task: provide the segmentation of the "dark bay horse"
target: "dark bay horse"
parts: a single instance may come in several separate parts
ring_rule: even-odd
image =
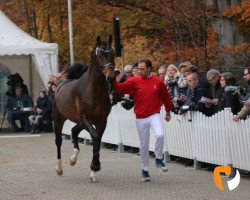
[[[99,160],[100,154],[99,155],[100,149],[101,139],[106,127],[107,119],[111,109],[111,105],[108,92],[110,80],[114,80],[114,68],[115,64],[114,61],[115,55],[111,45],[112,43],[112,37],[110,34],[108,42],[101,41],[100,35],[97,38],[96,45],[92,53],[90,63],[82,76],[78,79],[67,81],[58,88],[55,95],[53,109],[53,113],[55,124],[55,141],[57,148],[57,162],[56,171],[58,175],[62,175],[63,173],[61,157],[62,131],[64,122],[68,119],[76,123],[76,124],[72,129],[72,137],[74,145],[74,149],[73,154],[70,159],[70,165],[74,165],[77,161],[77,157],[79,153],[78,138],[79,133],[84,129],[88,131],[93,141],[93,158],[90,166],[91,172],[90,178],[92,182],[99,182],[95,173],[101,169],[101,165]]]

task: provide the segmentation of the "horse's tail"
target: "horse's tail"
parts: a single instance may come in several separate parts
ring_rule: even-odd
[[[65,72],[67,75],[67,79],[78,79],[87,71],[88,67],[86,64],[79,62],[78,63],[74,63],[72,66],[65,70]]]

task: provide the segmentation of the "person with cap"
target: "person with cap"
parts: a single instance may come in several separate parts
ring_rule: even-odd
[[[206,77],[210,85],[209,90],[210,88],[211,96],[212,94],[213,103],[209,105],[206,104],[207,107],[212,107],[214,113],[216,113],[218,110],[219,106],[219,102],[221,98],[222,94],[221,86],[220,81],[221,75],[219,71],[215,69],[211,69],[207,72]]]
[[[45,90],[41,90],[39,93],[39,96],[34,104],[36,113],[32,115],[29,116],[30,126],[31,124],[32,129],[30,133],[32,133],[31,134],[40,132],[39,126],[41,123],[43,119],[47,118],[47,115],[49,115],[49,100],[48,98]]]
[[[129,78],[133,77],[132,68],[133,67],[130,63],[128,66],[127,64],[124,68],[124,73],[122,77],[121,82],[123,82],[127,80]]]
[[[116,80],[114,84],[114,89],[116,93],[123,94],[129,93],[133,95],[135,104],[134,108],[134,112],[136,116],[136,125],[139,137],[140,143],[140,153],[142,173],[141,182],[150,181],[149,170],[149,148],[150,128],[152,128],[154,135],[156,139],[155,148],[155,158],[156,156],[155,164],[161,171],[166,172],[167,168],[165,164],[162,159],[163,159],[164,135],[160,112],[162,103],[165,105],[166,114],[165,118],[167,122],[171,119],[170,110],[171,112],[172,103],[167,89],[162,80],[151,73],[153,67],[151,61],[147,59],[139,61],[138,69],[140,70],[140,76],[136,76],[127,80],[127,81],[123,83],[118,83]]]

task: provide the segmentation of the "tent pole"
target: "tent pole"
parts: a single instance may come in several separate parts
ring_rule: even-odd
[[[70,51],[70,62],[72,66],[74,62],[74,58],[73,45],[73,38],[72,23],[72,13],[71,0],[68,0],[68,21],[69,31],[69,35]]]
[[[30,87],[30,96],[34,97],[33,96],[33,83],[32,68],[32,59],[30,54],[29,56],[29,70],[30,74],[29,72]]]

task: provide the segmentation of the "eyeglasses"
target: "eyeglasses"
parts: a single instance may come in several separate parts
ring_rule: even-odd
[[[208,82],[211,83],[214,79],[215,77],[210,78],[212,79],[208,79]]]

